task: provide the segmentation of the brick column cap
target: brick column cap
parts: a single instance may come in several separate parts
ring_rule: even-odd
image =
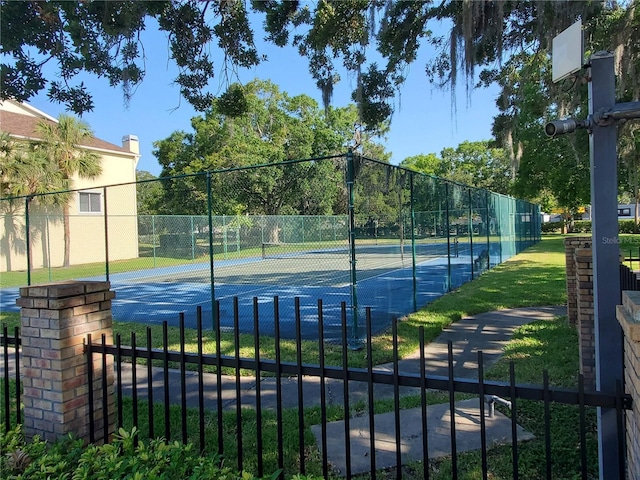
[[[20,296],[23,297],[37,298],[58,299],[73,297],[90,293],[105,291],[110,289],[110,281],[80,281],[70,280],[65,281],[29,286],[20,288]]]
[[[616,308],[616,317],[622,328],[627,339],[634,342],[640,342],[640,292],[636,291],[622,291],[623,301],[623,305],[618,305]]]
[[[590,236],[572,236],[568,237],[565,237],[564,241],[565,245],[576,244],[574,243],[589,241],[589,243],[592,239],[592,237]]]

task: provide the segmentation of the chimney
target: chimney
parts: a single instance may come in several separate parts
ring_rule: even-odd
[[[133,135],[127,135],[122,138],[122,147],[127,150],[138,155],[140,154],[139,141],[137,136]]]

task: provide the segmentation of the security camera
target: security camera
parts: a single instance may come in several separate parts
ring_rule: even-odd
[[[560,120],[549,122],[545,125],[545,132],[547,136],[553,137],[565,134],[574,132],[578,127],[577,122],[573,119],[569,119],[565,120]]]
[[[587,128],[587,121],[580,121],[575,119],[569,118],[571,119],[559,120],[548,122],[545,126],[545,133],[550,137],[556,137],[556,136],[574,132],[578,128]]]

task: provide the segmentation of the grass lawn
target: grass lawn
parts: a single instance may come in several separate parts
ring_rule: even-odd
[[[31,273],[31,285],[79,278],[105,276],[105,262],[101,262],[62,267],[34,269]],[[156,257],[155,259],[150,257],[140,257],[135,259],[125,260],[117,260],[109,262],[109,270],[110,274],[161,267],[166,267],[194,263],[208,262],[208,257],[197,258],[193,260],[188,260],[176,258]],[[0,277],[0,288],[23,286],[27,284],[27,273],[23,271],[16,271],[12,272],[3,272]]]
[[[568,325],[565,316],[553,320],[533,322],[518,329],[505,349],[505,354],[486,374],[487,379],[505,381],[509,380],[509,363],[514,362],[517,383],[542,385],[542,372],[547,369],[551,385],[569,388],[577,388],[577,376],[579,369],[578,342],[576,330]],[[550,404],[551,427],[552,478],[565,479],[580,477],[580,461],[579,410],[575,405]],[[535,439],[518,445],[520,478],[533,479],[546,478],[545,442],[544,437],[544,403],[522,400],[517,403],[517,421],[521,426],[535,435]],[[512,450],[510,446],[501,446],[488,450],[489,479],[512,479]],[[596,409],[588,409],[586,417],[586,442],[589,478],[598,478]],[[468,452],[459,456],[460,479],[481,479],[479,472],[481,457],[479,452]],[[450,478],[451,466],[450,459],[431,464],[431,479],[444,480]],[[509,417],[511,413],[502,407],[497,407]],[[415,465],[416,472],[421,472],[422,465]]]
[[[562,304],[566,302],[563,236],[544,236],[543,241],[457,290],[440,298],[401,322],[398,329],[401,356],[417,350],[417,329],[424,325],[427,341],[435,338],[443,328],[465,316],[503,308],[526,306]],[[506,348],[504,357],[487,372],[488,379],[508,381],[509,362],[514,361],[518,383],[541,384],[543,369],[549,370],[550,384],[565,387],[576,387],[578,367],[577,333],[567,324],[565,316],[554,320],[535,322],[521,327]],[[553,478],[576,478],[579,466],[578,410],[572,406],[552,405],[551,426],[553,465]],[[518,423],[536,435],[536,439],[520,445],[520,478],[545,478],[543,406],[540,402],[520,401],[518,405]],[[244,469],[255,472],[257,463],[255,440],[261,434],[265,445],[275,446],[276,418],[271,412],[265,412],[262,431],[257,432],[255,412],[245,409],[242,421],[243,436],[246,440],[243,449]],[[295,473],[298,469],[297,410],[284,412],[286,473]],[[501,446],[489,449],[489,479],[511,479],[511,447]],[[224,414],[225,454],[228,464],[235,465],[237,437],[235,412]],[[587,445],[590,475],[597,478],[597,451],[595,412],[589,411],[587,418]],[[459,456],[459,476],[465,479],[481,478],[480,453],[470,452]],[[391,335],[380,335],[374,341],[374,365],[391,360]],[[206,451],[217,452],[216,413],[209,413],[206,419]],[[451,479],[451,461],[446,459],[430,463],[430,479]],[[321,475],[322,467],[318,450],[311,445],[306,451],[307,473]],[[305,444],[314,444],[309,426],[320,422],[319,408],[305,409]],[[114,330],[128,340],[132,326],[137,329],[142,340],[146,326],[115,322]],[[302,347],[304,362],[317,363],[317,343],[305,341]],[[189,440],[198,443],[198,427],[197,412],[189,411]],[[341,349],[326,345],[326,364],[341,364]],[[274,358],[273,339],[263,338],[260,342],[261,354],[265,358]],[[349,365],[360,367],[367,364],[363,351],[349,351]],[[283,360],[295,362],[295,343],[282,341]],[[415,464],[403,471],[404,478],[423,478],[423,465]],[[178,407],[172,407],[171,421],[174,438],[179,438],[180,414]],[[275,471],[277,464],[276,452],[271,452],[265,455],[265,474]],[[142,402],[139,410],[140,428],[143,436],[148,430],[146,410],[149,406]],[[253,338],[243,335],[241,355],[251,357],[253,353]],[[343,419],[346,413],[339,407],[331,407],[327,413],[328,421]],[[222,347],[225,354],[233,355],[234,349],[232,336],[223,335]],[[131,399],[124,399],[125,427],[132,426]],[[157,405],[155,432],[163,432],[161,405]],[[376,404],[376,412],[392,410],[392,402],[379,400]],[[170,328],[170,348],[178,350],[178,331]],[[187,349],[196,350],[195,332],[187,331]],[[419,405],[415,397],[402,398],[403,408]],[[17,315],[3,313],[3,320],[13,325],[19,322]],[[430,403],[442,403],[447,398],[438,393],[430,395]],[[363,405],[353,405],[351,415],[362,413]],[[206,338],[204,350],[212,352],[212,338]],[[156,326],[152,328],[154,338],[161,338]],[[381,472],[378,478],[385,478],[387,473]]]

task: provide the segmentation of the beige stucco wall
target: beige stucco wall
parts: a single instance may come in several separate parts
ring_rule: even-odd
[[[70,264],[75,265],[105,261],[105,190],[102,186],[134,182],[138,156],[124,152],[112,152],[96,150],[101,156],[103,173],[93,180],[74,178],[74,189],[85,189],[89,192],[99,193],[101,197],[101,213],[81,213],[79,206],[79,192],[73,192],[70,207]],[[106,188],[108,223],[106,227],[109,235],[109,260],[137,258],[138,251],[136,185],[131,184],[115,186]],[[58,267],[63,265],[64,249],[64,231],[60,208],[44,207],[33,204],[30,208],[30,227],[32,264],[34,269],[45,267]],[[25,229],[24,206],[20,204],[13,207],[9,213],[3,211],[0,220],[0,272],[26,270],[27,264],[25,245]]]

